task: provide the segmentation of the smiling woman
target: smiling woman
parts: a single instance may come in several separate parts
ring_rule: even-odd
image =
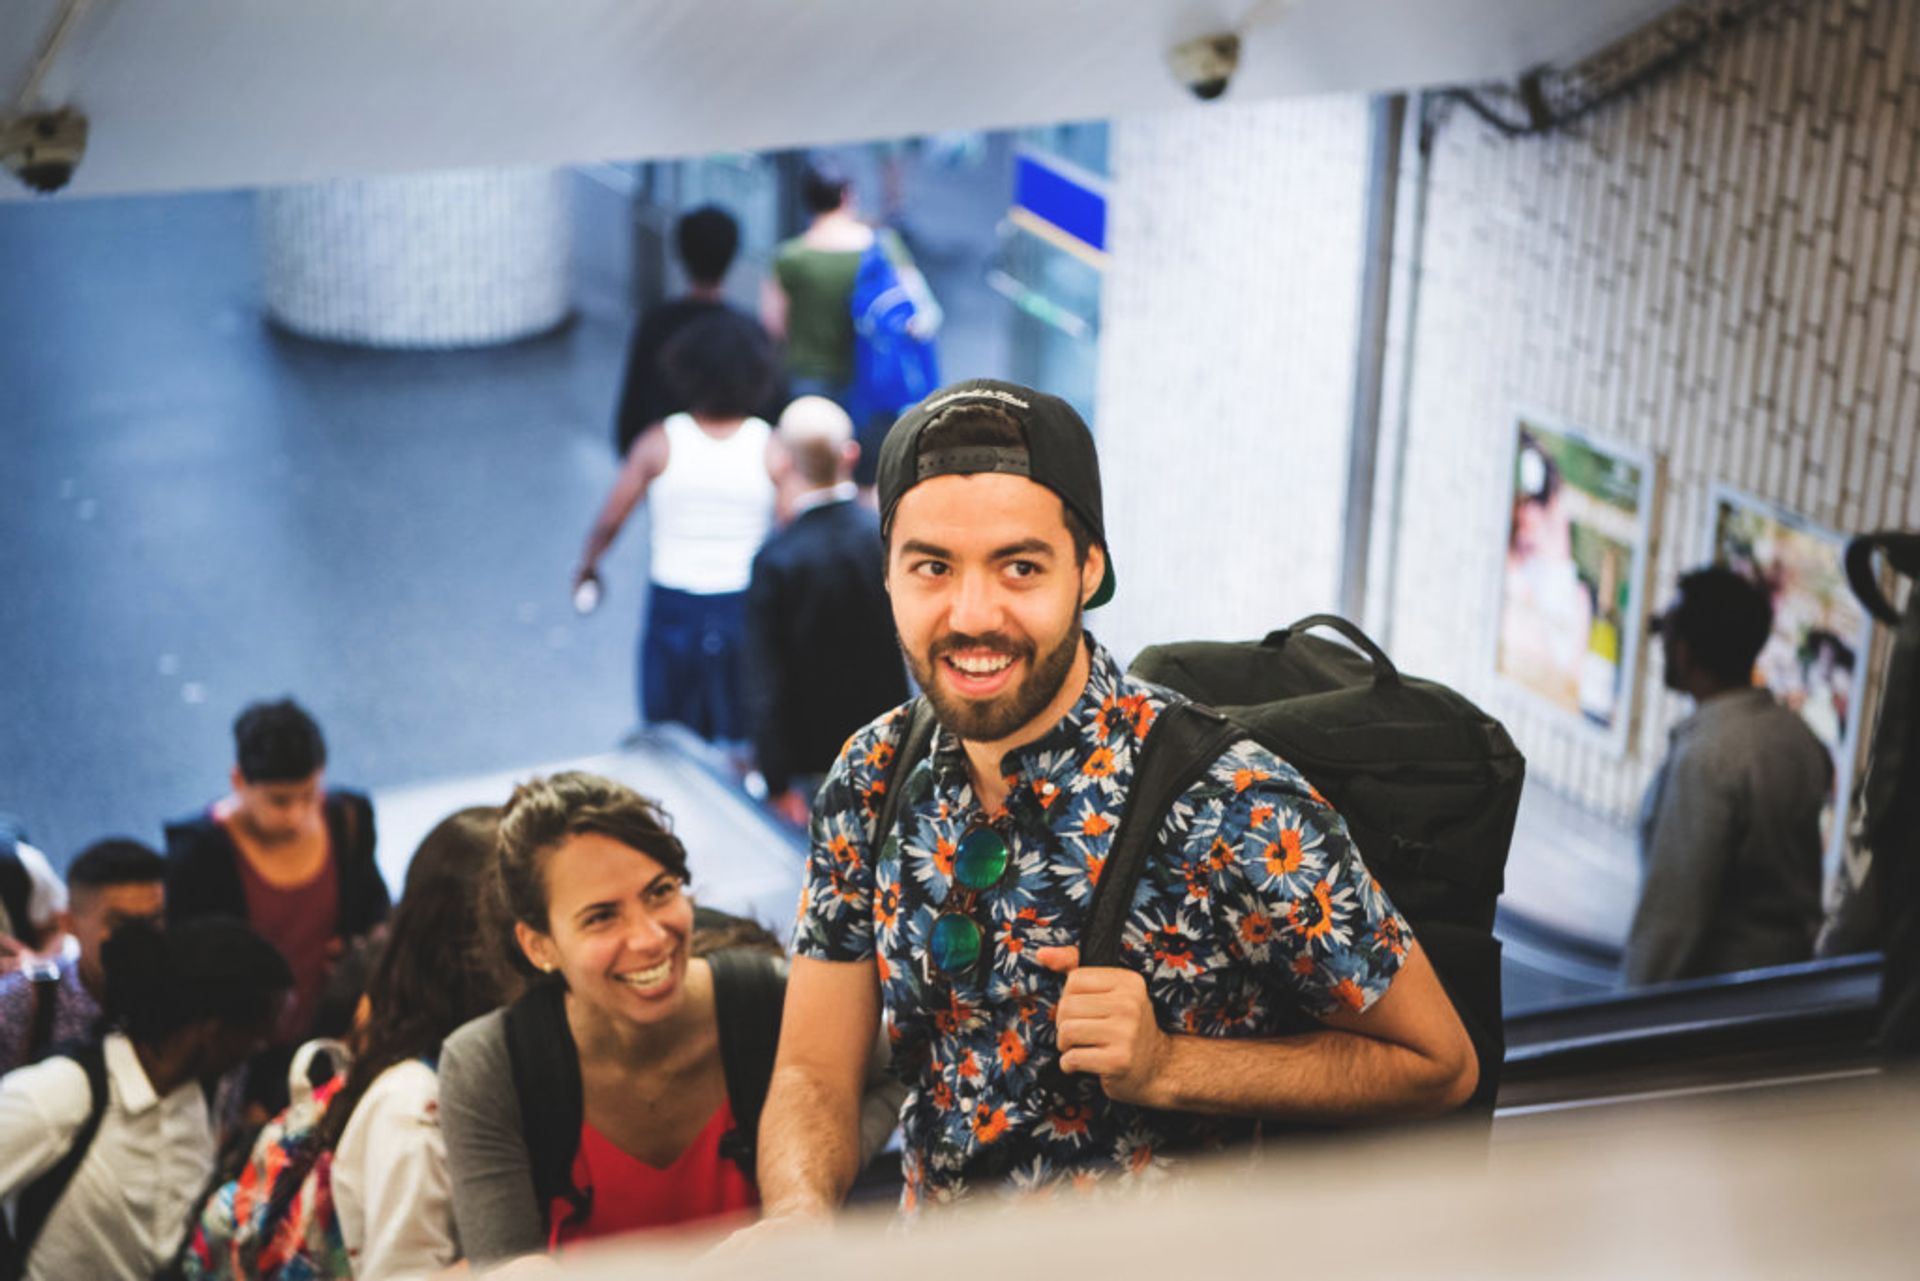
[[[518,786],[502,814],[497,884],[519,958],[543,979],[508,1010],[471,1023],[447,1042],[443,1120],[453,1161],[455,1214],[470,1255],[478,1264],[599,1236],[747,1211],[758,1205],[749,1163],[726,1159],[721,1146],[757,1104],[731,1097],[721,1047],[719,964],[693,955],[694,921],[685,852],[658,807],[618,783],[585,773],[564,773]],[[757,969],[768,981],[724,994],[750,1007],[728,1016],[776,1020],[781,982],[764,954]],[[539,1108],[558,1097],[562,1114],[527,1125]]]
[[[694,909],[686,854],[660,807],[620,783],[571,771],[518,786],[503,812],[495,883],[500,934],[512,936],[511,954],[537,981],[511,1008],[477,1019],[447,1039],[441,1063],[442,1117],[453,1176],[454,1211],[463,1247],[477,1266],[609,1235],[750,1213],[758,1206],[753,1141],[778,1031],[786,975],[776,940],[750,923]],[[893,1126],[890,1114],[879,1126],[878,1140]]]

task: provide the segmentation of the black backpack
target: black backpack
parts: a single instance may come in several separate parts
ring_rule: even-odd
[[[1499,943],[1492,928],[1525,773],[1524,759],[1501,724],[1444,684],[1402,675],[1382,650],[1355,625],[1333,615],[1313,615],[1254,643],[1189,642],[1148,647],[1131,665],[1131,673],[1210,705],[1301,772],[1343,818],[1361,858],[1408,921],[1474,1043],[1480,1082],[1466,1108],[1491,1113],[1504,1053]],[[1305,634],[1317,626],[1337,630],[1354,648]]]
[[[1361,858],[1411,925],[1474,1044],[1480,1080],[1464,1109],[1491,1115],[1504,1055],[1499,943],[1491,931],[1524,775],[1524,760],[1501,725],[1456,692],[1432,681],[1405,677],[1358,627],[1335,616],[1314,615],[1254,643],[1189,642],[1149,647],[1133,662],[1131,673],[1199,701],[1167,707],[1138,751],[1130,790],[1090,907],[1080,953],[1083,965],[1117,964],[1121,933],[1162,817],[1233,741],[1250,736],[1299,770],[1343,818]],[[935,726],[931,710],[922,697],[910,705],[873,830],[876,838],[892,834],[909,763],[925,755]],[[1303,634],[1320,625],[1342,632],[1360,651]]]
[[[4,1215],[0,1215],[0,1281],[19,1281],[42,1228],[84,1160],[101,1125],[110,1096],[103,1044],[97,1041],[80,1047],[64,1049],[58,1052],[79,1064],[85,1072],[90,1094],[89,1111],[60,1161],[18,1192],[11,1230]]]
[[[590,1211],[590,1197],[573,1183],[572,1175],[583,1119],[581,1072],[577,1051],[566,1021],[563,985],[554,979],[535,983],[506,1010],[506,1041],[538,1205],[544,1224],[556,1199],[569,1204],[569,1221],[583,1220]],[[785,973],[778,958],[756,949],[723,949],[705,954],[714,982],[723,1071],[736,1127],[721,1140],[720,1151],[751,1180],[755,1177],[756,1137],[777,1048],[785,990]]]

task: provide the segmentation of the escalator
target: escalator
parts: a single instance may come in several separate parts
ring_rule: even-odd
[[[1508,1015],[1506,1059],[1496,1119],[1512,1119],[1560,1109],[1634,1103],[1727,1091],[1788,1087],[1876,1074],[1881,1069],[1873,1041],[1879,1017],[1880,955],[1862,954],[1586,996]]]

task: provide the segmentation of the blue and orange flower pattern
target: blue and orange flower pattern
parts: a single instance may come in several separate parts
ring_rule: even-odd
[[[910,1089],[903,1109],[905,1208],[944,1202],[993,1184],[1018,1190],[1159,1172],[1179,1154],[1220,1148],[1252,1137],[1252,1121],[1149,1110],[1109,1100],[1094,1078],[1059,1073],[1052,1015],[1064,979],[1033,959],[1037,947],[1078,943],[1128,793],[1136,748],[1175,693],[1124,675],[1105,650],[1089,641],[1093,661],[1085,693],[1052,732],[1008,754],[1001,765],[1009,790],[1003,814],[981,815],[958,740],[941,728],[931,753],[899,781],[906,791],[897,833],[874,849],[869,836],[905,718],[898,708],[853,735],[817,798],[795,943],[799,955],[830,961],[875,962],[895,1069]],[[1233,743],[1169,811],[1123,930],[1122,963],[1144,974],[1160,1025],[1168,1032],[1215,1037],[1270,1037],[1308,1030],[1317,1015],[1365,1009],[1387,989],[1411,943],[1411,931],[1361,862],[1338,815],[1296,770],[1250,739]],[[954,849],[969,826],[985,818],[1007,833],[1016,869],[975,899],[975,918],[987,928],[986,954],[974,971],[957,979],[931,975],[920,962],[951,881]]]

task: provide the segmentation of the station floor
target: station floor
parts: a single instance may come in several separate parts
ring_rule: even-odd
[[[606,432],[626,318],[585,314],[551,336],[490,351],[426,354],[355,351],[291,339],[263,322],[252,245],[252,197],[237,193],[0,206],[0,428],[6,438],[6,499],[0,503],[0,589],[8,603],[0,640],[6,732],[0,735],[0,799],[61,864],[93,838],[120,831],[155,840],[161,820],[202,805],[225,789],[233,714],[251,699],[291,694],[311,708],[328,734],[332,782],[375,788],[591,754],[614,745],[633,722],[631,665],[643,538],[627,538],[609,565],[610,596],[602,612],[581,620],[569,608],[566,576],[613,467]]]

